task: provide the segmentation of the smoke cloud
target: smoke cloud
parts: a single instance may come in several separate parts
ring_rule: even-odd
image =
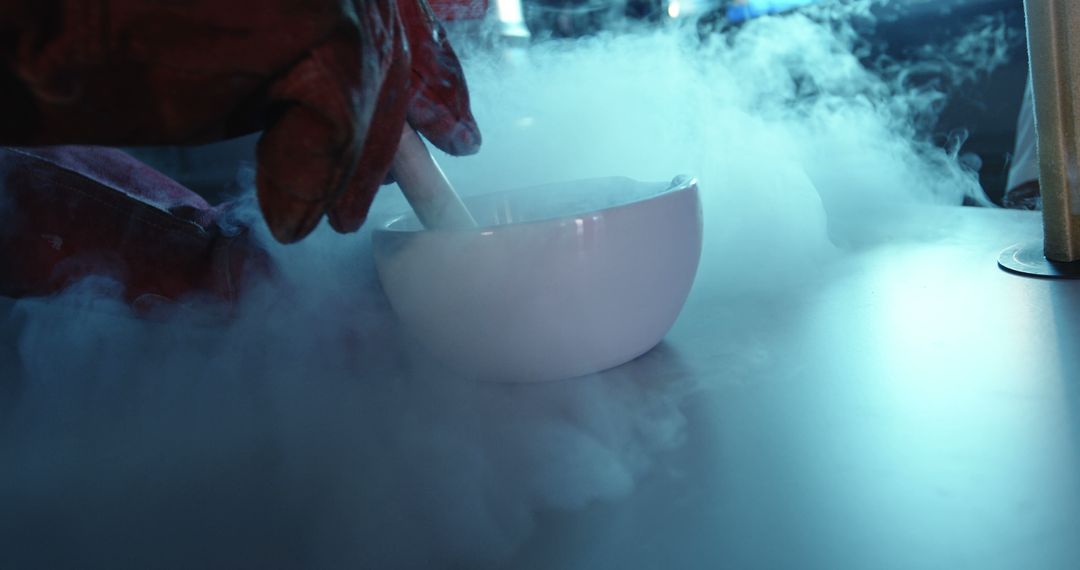
[[[167,323],[136,320],[107,280],[88,279],[57,298],[5,302],[0,374],[0,567],[132,567],[481,568],[508,565],[534,532],[540,515],[626,499],[668,454],[693,437],[682,407],[713,384],[745,381],[764,354],[737,335],[739,323],[716,320],[717,353],[729,361],[725,378],[690,378],[672,362],[664,344],[628,371],[537,385],[479,384],[457,377],[416,347],[394,318],[373,271],[368,231],[342,237],[322,228],[305,242],[284,248],[273,243],[258,229],[283,271],[280,281],[263,285],[244,300],[238,319],[226,325],[210,322],[197,299]],[[873,73],[858,63],[856,36],[838,19],[796,16],[755,21],[725,37],[702,42],[688,29],[649,31],[538,45],[519,53],[464,53],[485,147],[477,157],[441,160],[450,179],[466,194],[579,178],[618,175],[662,181],[681,173],[697,175],[703,193],[706,239],[702,268],[690,304],[703,310],[749,294],[780,297],[813,285],[816,268],[889,227],[918,226],[919,206],[959,204],[965,196],[982,196],[973,171],[952,150],[934,146],[919,128],[923,114],[940,106],[939,92],[907,89],[900,75]],[[992,35],[973,37],[964,51],[984,61],[999,57]],[[373,221],[405,206],[390,187],[377,200]]]

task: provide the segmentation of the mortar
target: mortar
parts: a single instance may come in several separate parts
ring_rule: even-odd
[[[425,229],[414,213],[395,216],[378,225],[373,233],[375,261],[380,280],[392,307],[409,332],[438,359],[458,371],[480,379],[520,382],[569,378],[603,370],[630,361],[657,345],[674,323],[688,295],[698,267],[702,242],[702,215],[696,180],[679,176],[671,182],[639,182],[625,178],[606,178],[560,183],[477,196],[463,200],[479,226],[465,229]]]

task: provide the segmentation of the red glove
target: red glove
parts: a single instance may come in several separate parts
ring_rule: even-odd
[[[0,104],[5,120],[0,122],[0,144],[195,144],[265,129],[258,148],[257,186],[261,208],[275,238],[286,243],[307,236],[325,213],[337,231],[355,231],[362,223],[379,184],[385,178],[406,118],[438,147],[457,155],[475,152],[480,143],[460,65],[424,0],[182,0],[170,3],[128,0],[24,0],[0,6]]]
[[[0,149],[0,295],[16,297],[52,294],[89,275],[107,276],[120,285],[122,298],[139,308],[160,308],[194,293],[232,303],[246,288],[275,272],[269,257],[243,226],[234,222],[222,208],[211,208],[202,198],[119,150],[82,146],[39,149]]]

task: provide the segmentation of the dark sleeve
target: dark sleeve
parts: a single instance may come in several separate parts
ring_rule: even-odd
[[[102,145],[199,144],[259,131],[267,117],[266,96],[267,86],[321,41],[341,30],[349,3],[337,0],[15,0],[0,0],[0,145],[98,144]]]
[[[8,144],[31,139],[39,118],[39,114],[32,92],[17,70],[20,54],[49,41],[48,34],[58,29],[56,21],[60,11],[59,0],[0,0],[0,118],[0,141]]]

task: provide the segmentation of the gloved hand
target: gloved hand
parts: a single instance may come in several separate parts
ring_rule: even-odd
[[[136,0],[23,0],[0,5],[0,108],[0,144],[21,145],[67,144],[194,144],[265,130],[258,145],[256,182],[261,209],[274,236],[281,242],[299,241],[315,227],[324,214],[338,232],[354,231],[361,225],[379,184],[385,180],[405,119],[437,146],[452,155],[475,153],[481,143],[460,65],[425,0],[190,0],[175,2],[148,2]]]
[[[161,309],[179,300],[196,295],[232,304],[254,285],[276,274],[270,257],[243,224],[238,224],[230,205],[214,208],[194,193],[119,150],[90,146],[58,147],[23,149],[0,148],[0,295],[15,297],[47,295],[58,292],[88,276],[104,276],[119,285],[119,295],[139,311]]]

